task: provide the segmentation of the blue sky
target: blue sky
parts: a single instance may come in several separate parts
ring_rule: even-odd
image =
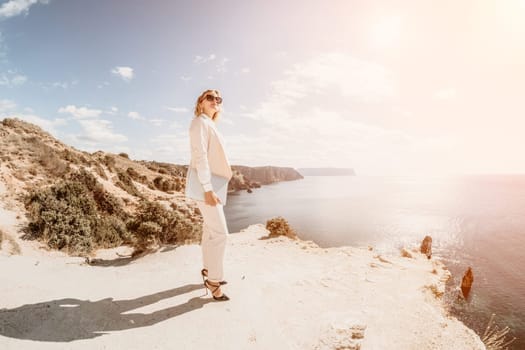
[[[319,166],[354,167],[359,174],[468,173],[516,173],[525,171],[523,129],[525,62],[525,1],[517,0],[498,2],[490,0],[432,1],[427,0],[379,1],[148,1],[12,0],[0,2],[0,117],[17,117],[36,123],[62,141],[85,151],[127,152],[132,158],[187,164],[189,160],[188,130],[196,97],[206,88],[219,88],[224,99],[224,115],[218,126],[225,139],[231,164],[303,167]]]

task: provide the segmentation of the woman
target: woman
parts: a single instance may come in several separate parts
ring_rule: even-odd
[[[199,182],[204,190],[204,201],[197,200],[197,204],[203,217],[203,232],[201,241],[203,265],[201,272],[205,288],[210,289],[215,300],[225,301],[230,299],[221,291],[221,285],[227,284],[223,279],[223,260],[228,230],[223,209],[223,204],[213,189],[211,182],[212,174],[229,180],[233,176],[225,150],[223,140],[215,126],[219,115],[222,98],[217,90],[205,90],[197,100],[194,112],[195,116],[191,123],[189,131],[191,150],[191,159],[189,167],[196,170]]]

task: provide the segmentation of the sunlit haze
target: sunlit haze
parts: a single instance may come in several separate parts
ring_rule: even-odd
[[[218,127],[223,135],[231,163],[253,166],[268,165],[298,167],[352,167],[358,175],[454,174],[463,173],[525,173],[525,0],[299,1],[147,1],[13,0],[0,2],[0,118],[16,117],[38,124],[64,142],[86,151],[126,152],[133,158],[187,164],[189,160],[188,130],[196,97],[206,88],[219,89],[224,99],[224,111]]]

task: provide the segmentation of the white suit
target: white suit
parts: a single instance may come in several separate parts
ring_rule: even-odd
[[[215,126],[215,122],[204,113],[193,119],[189,129],[191,153],[191,158],[189,166],[196,169],[199,180],[205,191],[213,190],[211,183],[211,173],[231,179],[232,175],[232,171],[226,153],[224,143],[222,137]],[[207,205],[204,201],[196,201],[204,220],[203,227],[203,232],[201,242],[203,263],[203,267],[208,269],[208,277],[210,281],[215,282],[223,280],[223,260],[228,230],[222,204],[218,204],[214,206]]]

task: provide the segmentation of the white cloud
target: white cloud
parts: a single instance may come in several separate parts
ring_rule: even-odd
[[[64,81],[57,81],[52,83],[46,84],[42,84],[42,86],[44,89],[53,88],[58,88],[67,89],[78,84],[78,80],[74,80],[70,82]]]
[[[131,81],[134,77],[134,72],[133,68],[125,66],[117,66],[111,70],[111,73],[120,77],[125,81],[127,82]]]
[[[90,142],[100,143],[109,142],[107,143],[122,142],[127,141],[128,138],[122,134],[114,133],[112,129],[112,125],[111,121],[99,119],[90,120],[82,119],[84,120],[78,120],[84,131],[84,134],[77,136],[78,139]]]
[[[229,60],[228,58],[223,58],[216,66],[217,72],[220,73],[225,73],[227,70],[226,65]]]
[[[153,125],[157,127],[159,127],[163,125],[166,121],[167,120],[161,119],[150,119],[149,122]]]
[[[149,119],[141,115],[137,112],[133,111],[128,113],[128,117],[134,120],[141,120],[146,121],[151,124],[158,127],[162,126],[166,120],[158,118],[153,118]]]
[[[178,164],[187,164],[189,161],[190,148],[189,143],[189,137],[188,133],[185,129],[184,131],[176,132],[172,134],[162,134],[155,137],[150,141],[155,147],[153,155],[158,159]]]
[[[1,99],[3,100],[0,100],[0,113],[12,110],[14,110],[16,107],[17,106],[15,102],[10,100],[5,99]]]
[[[207,57],[204,57],[199,55],[195,56],[194,61],[192,61],[196,64],[201,64],[206,63],[212,61],[216,59],[216,55],[215,54],[211,54]]]
[[[36,125],[40,127],[44,130],[54,135],[57,135],[56,127],[64,125],[68,122],[66,120],[61,118],[57,118],[53,120],[49,120],[41,117],[37,115],[28,113],[13,113],[6,115],[2,115],[2,117],[9,118],[17,118],[28,122]]]
[[[456,98],[457,94],[457,90],[454,88],[445,88],[437,91],[433,94],[433,98],[439,100],[448,100]]]
[[[180,79],[186,82],[192,79],[191,77],[187,76],[181,76]]]
[[[16,73],[16,71],[8,70],[7,73],[2,73],[0,76],[0,86],[6,86],[10,87],[19,86],[23,84],[28,80],[27,76]]]
[[[242,122],[252,124],[248,132],[225,135],[225,141],[233,164],[292,166],[326,166],[353,167],[361,174],[394,174],[436,170],[431,157],[451,148],[452,142],[441,137],[415,136],[405,131],[374,124],[373,120],[366,122],[366,112],[378,113],[391,103],[396,94],[395,83],[386,69],[374,63],[359,60],[351,56],[340,54],[324,54],[293,65],[277,80],[271,84],[272,89],[266,100],[253,107],[240,106],[239,116],[245,118]],[[351,107],[357,104],[360,110]]]
[[[95,109],[89,109],[86,107],[77,107],[73,105],[67,105],[69,106],[59,108],[58,112],[64,114],[71,114],[74,118],[78,119],[89,118],[95,118],[99,117],[102,112],[101,110]]]
[[[185,107],[164,107],[168,110],[172,111],[176,113],[185,113],[189,112],[189,109]]]
[[[104,88],[105,86],[109,86],[110,84],[109,82],[105,81],[102,83],[97,85],[97,88],[100,89]]]
[[[285,73],[286,78],[275,82],[273,86],[276,93],[291,98],[296,98],[310,94],[325,91],[329,88],[334,88],[345,97],[355,98],[365,101],[377,101],[394,95],[394,87],[388,71],[381,65],[371,62],[364,61],[348,55],[336,53],[322,54],[307,61],[296,64]]]
[[[138,112],[133,111],[128,113],[128,117],[134,120],[145,120],[145,118],[141,116]]]
[[[63,89],[67,89],[68,87],[68,83],[66,82],[55,82],[50,85],[53,87],[59,87]]]
[[[27,14],[31,6],[38,3],[46,4],[50,2],[47,0],[11,0],[4,3],[0,6],[0,18],[7,18],[15,16],[22,14]]]
[[[250,118],[248,119],[258,120],[259,118],[259,116],[257,114],[253,113],[240,113],[239,115],[244,118]]]
[[[39,126],[46,131],[52,134],[56,135],[57,133],[55,127],[64,125],[68,122],[64,119],[60,118],[56,118],[53,120],[46,119],[39,116],[35,114],[31,108],[27,107],[23,108],[24,113],[20,113],[16,111],[17,105],[14,101],[6,99],[2,99],[0,102],[0,118],[17,118],[31,123]]]
[[[194,64],[200,65],[214,61],[218,58],[215,54],[211,54],[207,57],[201,56],[199,55],[195,56],[194,61],[193,59]],[[219,73],[223,73],[227,71],[226,64],[230,61],[228,58],[224,57],[219,61],[217,62],[216,67],[216,71]],[[187,79],[187,80],[182,79],[186,81],[190,79]]]
[[[251,70],[249,69],[251,68],[245,67],[241,69],[241,73],[245,73],[246,75],[246,73],[250,73]]]
[[[23,75],[16,75],[12,78],[11,83],[14,85],[20,85],[24,84],[27,80],[27,77]]]

